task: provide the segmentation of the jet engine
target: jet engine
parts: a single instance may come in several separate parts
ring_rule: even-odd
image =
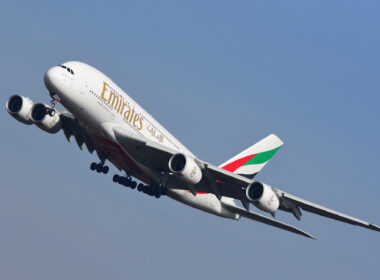
[[[258,208],[266,212],[270,213],[274,213],[279,207],[280,203],[279,199],[274,191],[273,191],[272,187],[263,183],[255,181],[250,184],[249,184],[246,190],[246,196],[248,200],[252,203]]]
[[[30,125],[34,123],[31,119],[31,110],[34,104],[34,102],[30,100],[30,99],[20,95],[12,95],[8,100],[6,104],[6,108],[9,114],[17,120],[25,124]]]
[[[49,106],[46,105],[41,103],[37,103],[32,107],[31,112],[31,120],[41,129],[49,133],[56,133],[60,130],[62,125],[60,117],[60,114],[56,110],[52,117],[51,114],[48,114]]]
[[[187,183],[192,184],[196,184],[200,182],[202,178],[202,172],[195,160],[181,153],[177,153],[170,158],[169,163],[169,168],[171,172],[180,176],[181,180],[182,180]]]

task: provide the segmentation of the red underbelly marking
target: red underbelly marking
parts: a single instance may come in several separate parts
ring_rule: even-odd
[[[119,168],[128,172],[135,177],[145,182],[149,182],[150,180],[148,175],[143,173],[143,171],[135,163],[125,152],[118,143],[112,141],[101,136],[93,134],[92,137],[97,144],[101,149],[107,156],[113,164],[114,164]]]

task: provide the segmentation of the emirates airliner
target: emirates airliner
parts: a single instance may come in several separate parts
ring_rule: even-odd
[[[110,171],[106,163],[112,164],[121,172],[113,176],[113,182],[157,198],[166,196],[190,206],[221,217],[238,220],[242,217],[250,219],[313,239],[310,234],[295,227],[276,220],[274,215],[278,210],[292,213],[297,220],[301,220],[302,210],[376,231],[380,231],[380,227],[310,202],[254,179],[259,172],[280,148],[284,144],[277,136],[272,134],[218,166],[204,161],[197,157],[181,143],[107,76],[98,70],[82,62],[70,61],[49,69],[44,76],[45,85],[51,98],[50,104],[36,103],[21,95],[12,95],[6,103],[7,112],[17,120],[28,125],[34,125],[49,133],[56,133],[62,130],[69,142],[73,136],[81,150],[85,145],[90,153],[96,152],[99,162],[90,164],[90,170],[106,174]],[[250,205],[272,215],[272,217],[250,211]],[[61,111],[54,107],[59,102],[69,111]],[[240,201],[243,207],[237,206],[236,201]]]

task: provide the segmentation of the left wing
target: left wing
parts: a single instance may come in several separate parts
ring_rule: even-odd
[[[101,150],[86,130],[78,121],[78,120],[71,115],[65,112],[60,112],[60,116],[62,123],[62,129],[65,136],[70,143],[73,135],[79,148],[82,150],[84,145],[86,146],[88,151],[92,154],[95,150],[101,162],[104,162],[107,158],[106,154]]]
[[[193,186],[188,186],[181,181],[176,176],[171,176],[172,179],[168,181],[168,186],[172,188],[185,189],[198,192],[209,192],[215,194],[219,199],[223,196],[239,199],[247,210],[245,215],[252,215],[247,212],[249,208],[249,202],[246,196],[246,188],[255,181],[243,176],[230,172],[198,159],[194,159],[200,167],[203,173],[203,179],[197,184]],[[115,127],[113,130],[117,140],[122,147],[133,157],[142,164],[154,170],[165,172],[169,173],[168,163],[170,158],[179,151],[174,150],[140,136],[133,134],[120,127]],[[295,217],[299,220],[302,214],[300,209],[333,219],[373,230],[380,232],[380,227],[375,225],[338,212],[330,209],[294,196],[280,190],[270,187],[279,199],[280,203],[279,209],[293,213]]]

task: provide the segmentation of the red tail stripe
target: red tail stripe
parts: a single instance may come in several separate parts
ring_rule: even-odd
[[[233,172],[243,165],[255,156],[257,154],[253,154],[236,160],[222,167],[222,169],[232,172]]]

